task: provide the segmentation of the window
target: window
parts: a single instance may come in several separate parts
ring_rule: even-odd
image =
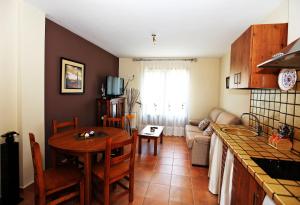
[[[143,65],[141,93],[142,107],[142,112],[141,121],[142,125],[150,124],[161,125],[165,126],[165,134],[169,135],[182,136],[184,135],[184,127],[187,121],[188,109],[189,66],[191,62],[183,61],[159,62],[153,61],[148,62],[144,62]]]

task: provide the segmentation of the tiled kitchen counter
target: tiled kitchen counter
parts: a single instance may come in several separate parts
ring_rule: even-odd
[[[296,153],[289,151],[281,151],[274,148],[267,144],[267,137],[253,137],[239,136],[225,133],[220,130],[225,127],[236,128],[248,128],[240,125],[220,125],[214,124],[213,128],[217,134],[234,154],[234,155],[243,165],[248,171],[263,188],[267,195],[271,197],[278,205],[300,205],[300,181],[287,180],[273,179],[253,161],[250,157],[270,158],[275,159],[300,161],[300,155]]]

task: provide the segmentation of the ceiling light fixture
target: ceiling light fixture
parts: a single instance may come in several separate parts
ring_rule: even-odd
[[[153,45],[156,45],[157,41],[156,36],[156,34],[152,34],[152,39]]]

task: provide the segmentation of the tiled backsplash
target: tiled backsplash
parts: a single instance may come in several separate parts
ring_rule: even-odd
[[[294,129],[293,150],[300,152],[300,91],[293,90],[286,92],[280,90],[270,89],[257,89],[251,90],[250,105],[250,112],[254,114],[258,117],[263,128],[264,133],[271,135],[274,128],[277,129],[281,124],[285,123],[293,127]],[[255,121],[250,118],[249,121],[250,126],[255,126]]]

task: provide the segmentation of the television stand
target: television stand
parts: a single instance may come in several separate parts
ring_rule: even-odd
[[[98,98],[96,99],[97,105],[97,125],[99,126],[103,126],[103,116],[106,115],[109,117],[120,117],[125,116],[125,98],[123,97],[118,97],[114,98],[106,97],[106,99],[102,98]]]

